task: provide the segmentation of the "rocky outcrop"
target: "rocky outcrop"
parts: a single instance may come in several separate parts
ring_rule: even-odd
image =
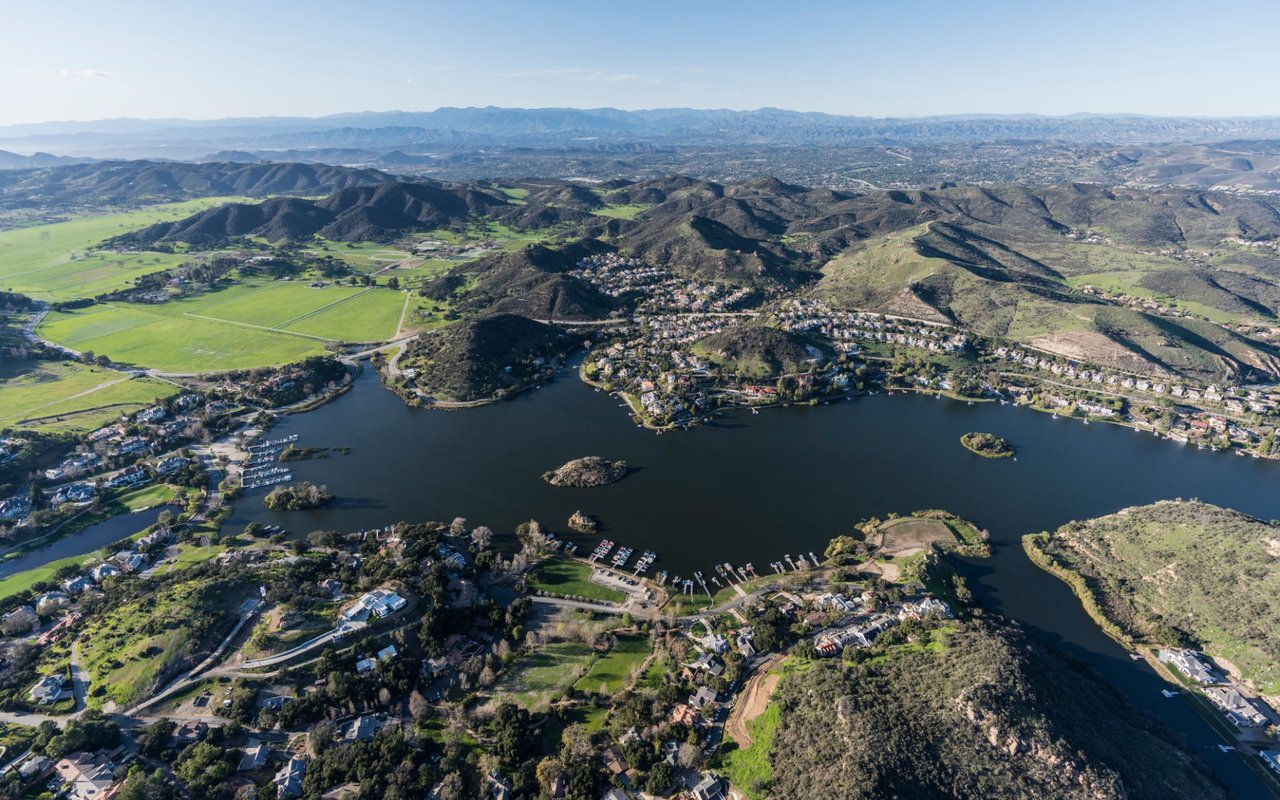
[[[543,474],[543,479],[553,486],[575,488],[588,488],[606,485],[621,480],[628,472],[629,468],[625,461],[612,461],[596,456],[588,456],[568,462],[557,469]]]

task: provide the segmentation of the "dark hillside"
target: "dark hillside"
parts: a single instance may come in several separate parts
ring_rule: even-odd
[[[1225,797],[1198,758],[1178,748],[1171,736],[1137,711],[1100,679],[1012,629],[977,622],[950,624],[952,631],[932,630],[914,644],[892,644],[860,663],[842,664],[839,659],[818,662],[783,679],[776,697],[782,715],[770,755],[773,779],[769,797],[846,799],[897,798],[928,800],[947,798],[1182,798],[1186,800]]]

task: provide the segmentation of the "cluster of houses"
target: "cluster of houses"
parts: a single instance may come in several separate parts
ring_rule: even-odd
[[[1121,389],[1145,393],[1160,397],[1169,397],[1198,405],[1219,406],[1231,414],[1252,413],[1266,415],[1275,414],[1280,400],[1280,393],[1253,389],[1241,392],[1214,384],[1203,388],[1109,371],[1101,368],[1091,368],[1072,362],[1018,348],[1002,346],[994,349],[994,355],[999,359],[1041,372],[1052,374],[1055,378],[1088,386],[1101,386],[1112,390]]]
[[[817,597],[813,604],[819,613],[836,616],[836,621],[815,635],[812,641],[818,653],[825,656],[839,655],[847,647],[868,647],[884,632],[900,622],[911,619],[921,619],[932,616],[949,618],[953,615],[946,603],[930,596],[905,601],[887,611],[879,612],[865,610],[863,604],[838,593],[826,593]]]
[[[1190,649],[1162,649],[1157,652],[1157,658],[1179,673],[1188,681],[1199,688],[1206,698],[1235,726],[1247,729],[1264,727],[1271,721],[1272,713],[1259,701],[1246,696],[1230,680],[1201,654]]]
[[[864,341],[897,344],[935,352],[953,353],[963,351],[969,343],[968,336],[952,326],[896,319],[887,315],[868,312],[835,311],[822,301],[807,299],[793,299],[786,302],[775,314],[782,329],[790,332],[818,335],[830,340],[837,348],[847,353],[858,353],[857,341]]]
[[[570,273],[608,296],[634,300],[637,314],[704,313],[726,313],[742,308],[755,299],[756,292],[750,288],[729,286],[713,282],[698,281],[681,277],[668,270],[637,259],[613,253],[584,257]]]

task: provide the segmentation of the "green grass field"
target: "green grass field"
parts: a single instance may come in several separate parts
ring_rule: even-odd
[[[118,362],[176,372],[222,371],[284,364],[324,352],[327,341],[372,342],[390,337],[395,331],[404,303],[405,294],[387,289],[334,286],[314,289],[300,282],[254,282],[233,286],[224,290],[160,304],[106,303],[68,312],[51,314],[40,327],[41,336],[75,350],[105,354]]]
[[[593,655],[591,648],[579,641],[554,642],[523,657],[514,668],[507,671],[503,681],[496,688],[496,693],[528,710],[535,711],[545,711],[550,702],[570,688],[585,671]]]
[[[647,637],[634,637],[620,636],[616,644],[608,653],[596,660],[588,671],[574,686],[581,691],[594,691],[604,694],[613,694],[628,685],[633,670],[653,651]]]
[[[539,566],[530,584],[531,589],[555,595],[582,597],[592,600],[619,603],[626,599],[622,592],[593,583],[589,580],[593,568],[583,563],[564,559],[554,559]]]
[[[365,273],[375,272],[410,257],[411,253],[395,246],[376,242],[340,242],[321,240],[314,246],[306,248],[306,252],[319,256],[328,256],[339,259],[359,271]]]
[[[82,217],[62,222],[0,232],[0,289],[23,293],[35,299],[50,301],[90,297],[127,286],[136,277],[175,266],[187,258],[182,254],[92,252],[88,250],[107,238],[141,228],[159,221],[176,220],[201,210],[243,198],[219,197],[155,206],[123,213]]]
[[[176,393],[177,387],[149,378],[131,379],[123,373],[71,362],[29,361],[10,361],[0,364],[0,429],[11,427],[29,429],[67,431],[90,430],[109,420]]]
[[[600,216],[622,219],[632,219],[646,210],[652,207],[651,205],[612,205],[597,209],[591,213]]]

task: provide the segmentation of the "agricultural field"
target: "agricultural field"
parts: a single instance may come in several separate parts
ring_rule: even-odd
[[[22,293],[37,300],[56,301],[90,297],[126,287],[137,277],[176,266],[186,260],[185,255],[148,252],[124,253],[90,250],[107,238],[141,228],[156,222],[180,219],[193,213],[243,198],[221,197],[160,205],[122,213],[77,218],[66,221],[0,232],[0,289]]]
[[[130,413],[176,393],[178,387],[150,378],[135,378],[117,371],[70,362],[34,361],[8,361],[0,365],[0,428],[73,432],[93,429],[123,413]]]
[[[564,559],[554,559],[539,566],[529,584],[531,590],[544,592],[548,594],[585,598],[589,600],[619,603],[626,599],[622,592],[591,582],[592,567],[581,562]]]
[[[313,246],[306,248],[305,252],[315,256],[328,256],[339,259],[358,271],[367,274],[388,268],[412,256],[410,252],[396,246],[374,242],[339,242],[320,240]]]
[[[324,352],[326,343],[340,341],[380,341],[394,335],[403,308],[404,294],[386,289],[336,286],[313,288],[298,282],[271,281],[240,284],[221,291],[154,305],[111,303],[50,315],[40,327],[40,336],[72,349],[108,355],[115,361],[172,372],[206,372],[279,365]]]

